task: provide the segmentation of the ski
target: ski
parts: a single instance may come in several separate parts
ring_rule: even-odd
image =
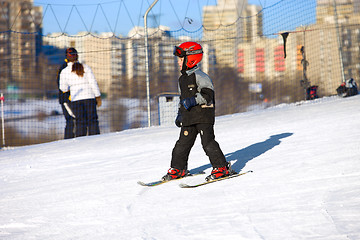
[[[190,173],[185,176],[184,177],[175,179],[168,181],[159,180],[157,181],[147,183],[141,182],[143,181],[138,181],[137,183],[142,186],[144,186],[151,187],[160,185],[165,183],[170,182],[177,180],[183,179],[187,177],[195,176],[205,174],[205,172],[201,171],[203,172],[200,172],[192,174]]]
[[[225,177],[208,181],[203,182],[198,184],[192,185],[191,185],[186,184],[182,183],[178,185],[182,188],[194,188],[208,184],[213,183],[215,182],[224,180],[237,177],[254,171],[250,170],[249,171],[240,173],[236,173]]]

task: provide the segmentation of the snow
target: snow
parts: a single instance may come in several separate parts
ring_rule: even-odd
[[[151,188],[138,185],[137,181],[154,181],[164,175],[169,167],[172,149],[180,131],[174,126],[144,128],[29,146],[4,149],[0,153],[0,240],[40,239],[65,240],[72,239],[101,240],[116,239],[163,240],[174,239],[209,240],[216,239],[277,240],[281,239],[350,240],[360,239],[360,126],[360,95],[349,98],[331,97],[291,104],[284,104],[264,110],[224,116],[216,119],[215,130],[216,138],[227,158],[237,171],[255,171],[246,175],[192,189],[178,188],[179,183],[193,183],[202,182],[205,176],[198,176],[179,180]],[[193,172],[204,169],[208,175],[211,167],[198,139],[190,155],[189,168]]]

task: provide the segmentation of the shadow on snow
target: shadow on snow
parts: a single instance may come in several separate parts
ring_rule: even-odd
[[[225,154],[226,160],[232,162],[232,169],[239,172],[245,167],[246,163],[259,156],[270,150],[281,143],[280,139],[288,137],[294,134],[292,133],[283,133],[281,134],[273,135],[268,139],[262,142],[256,143],[249,146],[245,148],[231,153]],[[210,163],[191,170],[189,171],[192,173],[200,172],[212,167]]]

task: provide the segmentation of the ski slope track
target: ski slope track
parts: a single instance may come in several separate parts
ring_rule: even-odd
[[[70,240],[107,240],[111,239],[138,240],[166,240],[171,239],[210,240],[214,239],[255,240],[295,240],[300,239],[323,240],[360,240],[360,95],[347,98],[331,97],[291,104],[284,104],[263,110],[217,117],[215,127],[216,138],[228,160],[236,171],[253,171],[253,173],[192,189],[179,188],[180,183],[193,184],[200,183],[212,169],[198,138],[189,157],[189,168],[192,173],[205,171],[206,175],[194,176],[151,188],[138,185],[137,181],[149,182],[160,179],[168,170],[173,146],[178,137],[179,129],[175,126],[143,128],[22,147],[1,149],[0,154],[0,240]]]

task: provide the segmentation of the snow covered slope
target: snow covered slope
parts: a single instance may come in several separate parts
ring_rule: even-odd
[[[0,152],[0,240],[40,239],[64,240],[73,239],[80,240],[136,239],[157,240],[180,239],[203,240],[220,239],[273,240],[286,239],[337,240],[360,239],[360,95],[344,99],[334,97],[274,107],[265,110],[231,115],[218,118],[215,127],[216,138],[227,158],[237,171],[253,170],[254,172],[240,177],[215,183],[194,189],[183,189],[178,187],[179,182],[194,183],[203,181],[205,176],[198,176],[168,183],[152,188],[137,185],[137,180],[152,181],[161,178],[169,168],[171,152],[180,131],[175,127],[154,127],[66,140],[31,146],[9,149]],[[211,167],[198,139],[190,155],[189,168],[193,172],[203,170],[210,174]]]

